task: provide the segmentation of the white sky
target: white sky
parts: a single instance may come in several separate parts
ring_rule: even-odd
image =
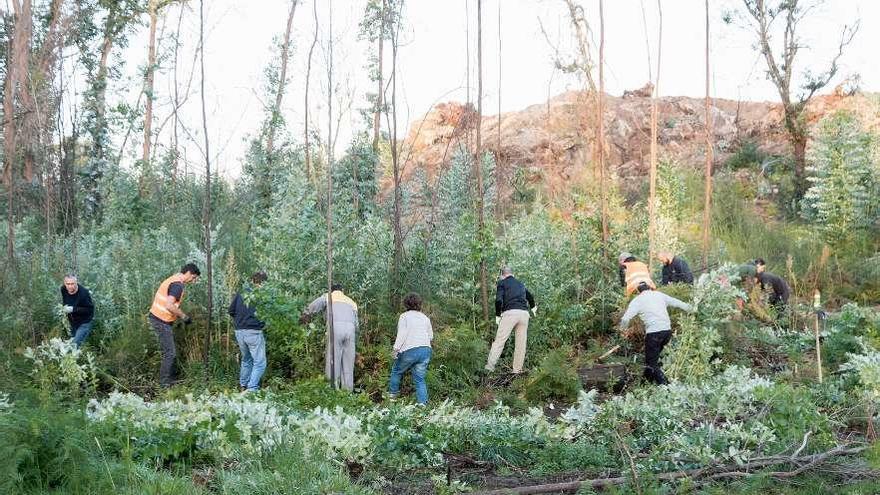
[[[264,116],[264,71],[271,59],[273,38],[283,35],[289,4],[287,0],[210,0],[206,2],[206,94],[212,159],[223,175],[233,178],[239,174],[247,137],[258,132]],[[497,114],[499,88],[498,13],[501,6],[501,107],[504,112],[520,109],[581,85],[574,77],[554,69],[552,44],[571,55],[572,33],[562,0],[483,0],[484,115]],[[470,19],[472,95],[476,93],[476,0],[406,0],[405,25],[399,56],[400,135],[405,135],[409,123],[420,118],[438,101],[466,101],[466,18]],[[880,91],[880,66],[876,51],[880,45],[880,0],[828,0],[801,29],[808,48],[799,53],[797,72],[807,67],[823,71],[835,50],[842,26],[860,18],[860,31],[842,59],[838,81],[850,73],[861,74],[863,90]],[[753,47],[752,35],[742,27],[724,25],[721,13],[740,4],[739,0],[711,0],[712,93],[714,97],[755,100],[778,100],[774,87],[764,78],[764,63]],[[660,95],[704,95],[704,0],[663,0],[663,44]],[[642,9],[644,1],[652,47],[655,51],[657,12],[654,0],[606,0],[606,88],[611,95],[642,86],[649,79]],[[343,92],[354,96],[337,98],[351,102],[352,111],[343,113],[336,155],[342,153],[354,131],[363,127],[358,109],[366,106],[362,95],[372,89],[364,67],[369,46],[356,40],[365,0],[333,0],[335,81],[346,81]],[[301,0],[294,19],[294,46],[283,113],[296,137],[302,135],[303,104],[306,58],[314,27],[312,0]],[[312,122],[326,137],[326,59],[328,6],[332,0],[316,0],[321,31],[312,69]],[[141,28],[125,51],[115,54],[126,59],[125,78],[116,89],[116,96],[134,105],[141,87],[139,78],[146,59],[146,28]],[[191,1],[183,19],[179,81],[186,83],[198,41],[198,1]],[[189,98],[181,110],[185,125],[199,145],[187,144],[187,157],[200,170],[201,119],[197,72]],[[162,63],[156,82],[157,126],[170,113],[170,58]],[[580,0],[595,31],[598,37],[598,0]],[[178,11],[175,5],[165,11],[165,35],[176,30]],[[127,158],[136,157],[140,153],[139,135],[128,141]],[[163,128],[159,144],[168,142],[170,123]],[[386,78],[390,71],[390,45],[386,45]],[[163,49],[170,57],[171,41],[167,39]],[[539,18],[551,42],[541,33]]]

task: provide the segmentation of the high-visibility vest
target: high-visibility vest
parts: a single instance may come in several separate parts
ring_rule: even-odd
[[[185,275],[181,273],[177,273],[164,280],[160,285],[154,296],[150,312],[155,317],[167,323],[172,323],[177,320],[177,316],[169,311],[166,307],[169,287],[172,283],[178,282],[183,283]],[[173,305],[178,308],[183,298],[183,292],[180,297]]]
[[[625,270],[625,294],[628,296],[636,292],[640,283],[644,282],[648,284],[652,289],[656,289],[656,286],[652,280],[647,266],[645,263],[638,261],[624,262]]]

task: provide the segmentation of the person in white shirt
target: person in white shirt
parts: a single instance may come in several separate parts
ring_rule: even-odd
[[[645,327],[645,366],[644,377],[655,384],[668,384],[667,379],[662,371],[659,359],[660,354],[671,338],[671,322],[667,308],[671,306],[689,312],[695,311],[692,306],[677,299],[655,290],[651,289],[647,283],[641,282],[637,288],[640,294],[633,298],[621,320],[620,327],[621,331],[625,330],[634,317],[639,316]]]
[[[421,312],[422,299],[417,293],[410,293],[404,299],[404,306],[408,310],[400,315],[397,328],[397,333],[392,352],[393,362],[389,384],[389,396],[393,399],[399,395],[401,379],[407,371],[411,371],[417,402],[423,405],[427,403],[428,395],[426,382],[427,368],[432,356],[431,342],[433,338],[432,326],[429,318]]]

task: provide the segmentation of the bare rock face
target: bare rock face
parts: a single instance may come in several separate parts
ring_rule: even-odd
[[[566,92],[538,105],[533,105],[520,111],[481,118],[483,148],[497,157],[499,173],[507,177],[516,169],[523,169],[550,195],[569,189],[571,181],[589,180],[594,177],[595,97],[583,92]],[[605,96],[606,165],[619,178],[646,176],[649,166],[651,97],[651,83],[640,89],[628,92],[623,97]],[[420,121],[414,123],[405,140],[403,180],[407,180],[420,168],[430,177],[447,167],[456,149],[466,144],[469,130],[473,147],[473,129],[478,120],[474,107],[451,102],[437,105]],[[714,138],[715,164],[723,163],[743,142],[752,141],[767,153],[784,154],[791,152],[782,122],[781,104],[712,99],[710,109]],[[705,153],[705,103],[702,98],[663,97],[658,100],[658,152],[661,160],[671,160],[683,167],[703,167]],[[807,121],[813,126],[825,115],[841,109],[855,112],[869,129],[880,130],[880,95],[838,93],[813,98],[807,109]]]

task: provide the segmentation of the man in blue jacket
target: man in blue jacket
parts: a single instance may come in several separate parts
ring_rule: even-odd
[[[512,369],[513,374],[522,374],[526,351],[527,331],[530,317],[529,310],[536,316],[537,308],[534,298],[525,285],[514,277],[512,271],[509,267],[502,267],[496,290],[496,298],[495,302],[497,331],[496,336],[491,346],[488,358],[484,370],[489,373],[493,372],[512,330],[515,334],[515,342]]]
[[[236,337],[241,353],[240,388],[242,392],[256,392],[259,388],[260,380],[267,366],[265,339],[263,331],[266,324],[257,317],[255,308],[251,305],[246,304],[241,294],[236,293],[229,308],[229,315],[233,318]],[[262,284],[267,278],[266,274],[262,272],[253,273],[252,281],[255,286]]]

